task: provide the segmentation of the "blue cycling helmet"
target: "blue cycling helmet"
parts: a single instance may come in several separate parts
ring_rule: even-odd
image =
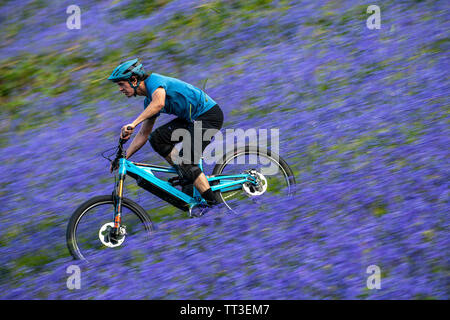
[[[142,77],[146,74],[143,68],[143,65],[139,62],[137,58],[130,60],[121,63],[114,69],[112,73],[107,79],[116,82],[126,80],[128,80],[129,84],[134,90],[134,96],[136,96],[136,90],[140,83]],[[133,76],[137,76],[138,82],[136,86],[131,83],[130,78]]]

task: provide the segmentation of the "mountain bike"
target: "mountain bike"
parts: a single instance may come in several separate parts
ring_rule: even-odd
[[[176,188],[182,185],[182,179],[174,166],[164,166],[127,161],[123,145],[127,140],[120,139],[115,158],[112,163],[119,164],[112,194],[93,197],[80,205],[75,211],[71,217],[67,227],[66,238],[69,251],[74,259],[89,260],[89,256],[94,254],[99,250],[110,248],[120,248],[125,246],[125,238],[134,237],[142,233],[149,237],[154,228],[151,218],[144,208],[132,200],[124,197],[124,184],[126,175],[136,180],[137,185],[178,208],[189,213],[189,217],[196,217],[193,213],[195,209],[204,206],[206,202],[194,186],[190,195]],[[232,212],[236,212],[239,206],[246,202],[257,203],[262,196],[292,196],[294,192],[295,180],[293,172],[287,163],[276,154],[266,148],[246,145],[228,152],[216,164],[211,175],[207,175],[212,191],[216,193],[217,198]],[[171,175],[172,177],[166,180],[156,175]],[[203,172],[203,156],[198,164]]]

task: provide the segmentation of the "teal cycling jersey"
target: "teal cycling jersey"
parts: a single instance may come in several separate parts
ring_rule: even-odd
[[[198,88],[181,80],[165,76],[156,73],[152,73],[144,82],[147,90],[147,96],[144,101],[144,108],[147,108],[151,101],[153,92],[161,86],[166,92],[165,104],[160,112],[169,114],[173,114],[185,120],[193,122],[196,118],[210,109],[217,103],[204,92]]]

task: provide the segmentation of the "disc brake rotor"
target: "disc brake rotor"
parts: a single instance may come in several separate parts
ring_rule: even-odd
[[[121,226],[120,229],[118,238],[114,237],[111,233],[112,230],[114,226],[114,222],[111,222],[104,224],[100,229],[98,234],[99,238],[103,245],[104,245],[111,248],[120,246],[123,242],[124,242],[126,233],[125,230],[125,226]]]
[[[255,170],[250,170],[248,173],[253,176],[256,180],[257,181],[257,185],[256,186],[250,182],[247,182],[243,184],[243,189],[245,193],[249,196],[253,197],[254,196],[259,196],[265,193],[267,189],[267,181],[264,175]]]

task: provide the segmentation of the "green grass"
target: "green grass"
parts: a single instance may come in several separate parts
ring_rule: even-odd
[[[172,0],[151,0],[143,1],[137,0],[133,0],[128,2],[123,6],[118,7],[112,11],[112,16],[114,20],[120,18],[130,19],[135,18],[141,16],[149,16],[154,12],[168,4]]]
[[[147,212],[150,217],[154,223],[158,223],[162,221],[168,221],[181,219],[185,219],[188,215],[187,213],[169,204],[167,204],[160,207],[154,208],[150,210],[147,210]]]

